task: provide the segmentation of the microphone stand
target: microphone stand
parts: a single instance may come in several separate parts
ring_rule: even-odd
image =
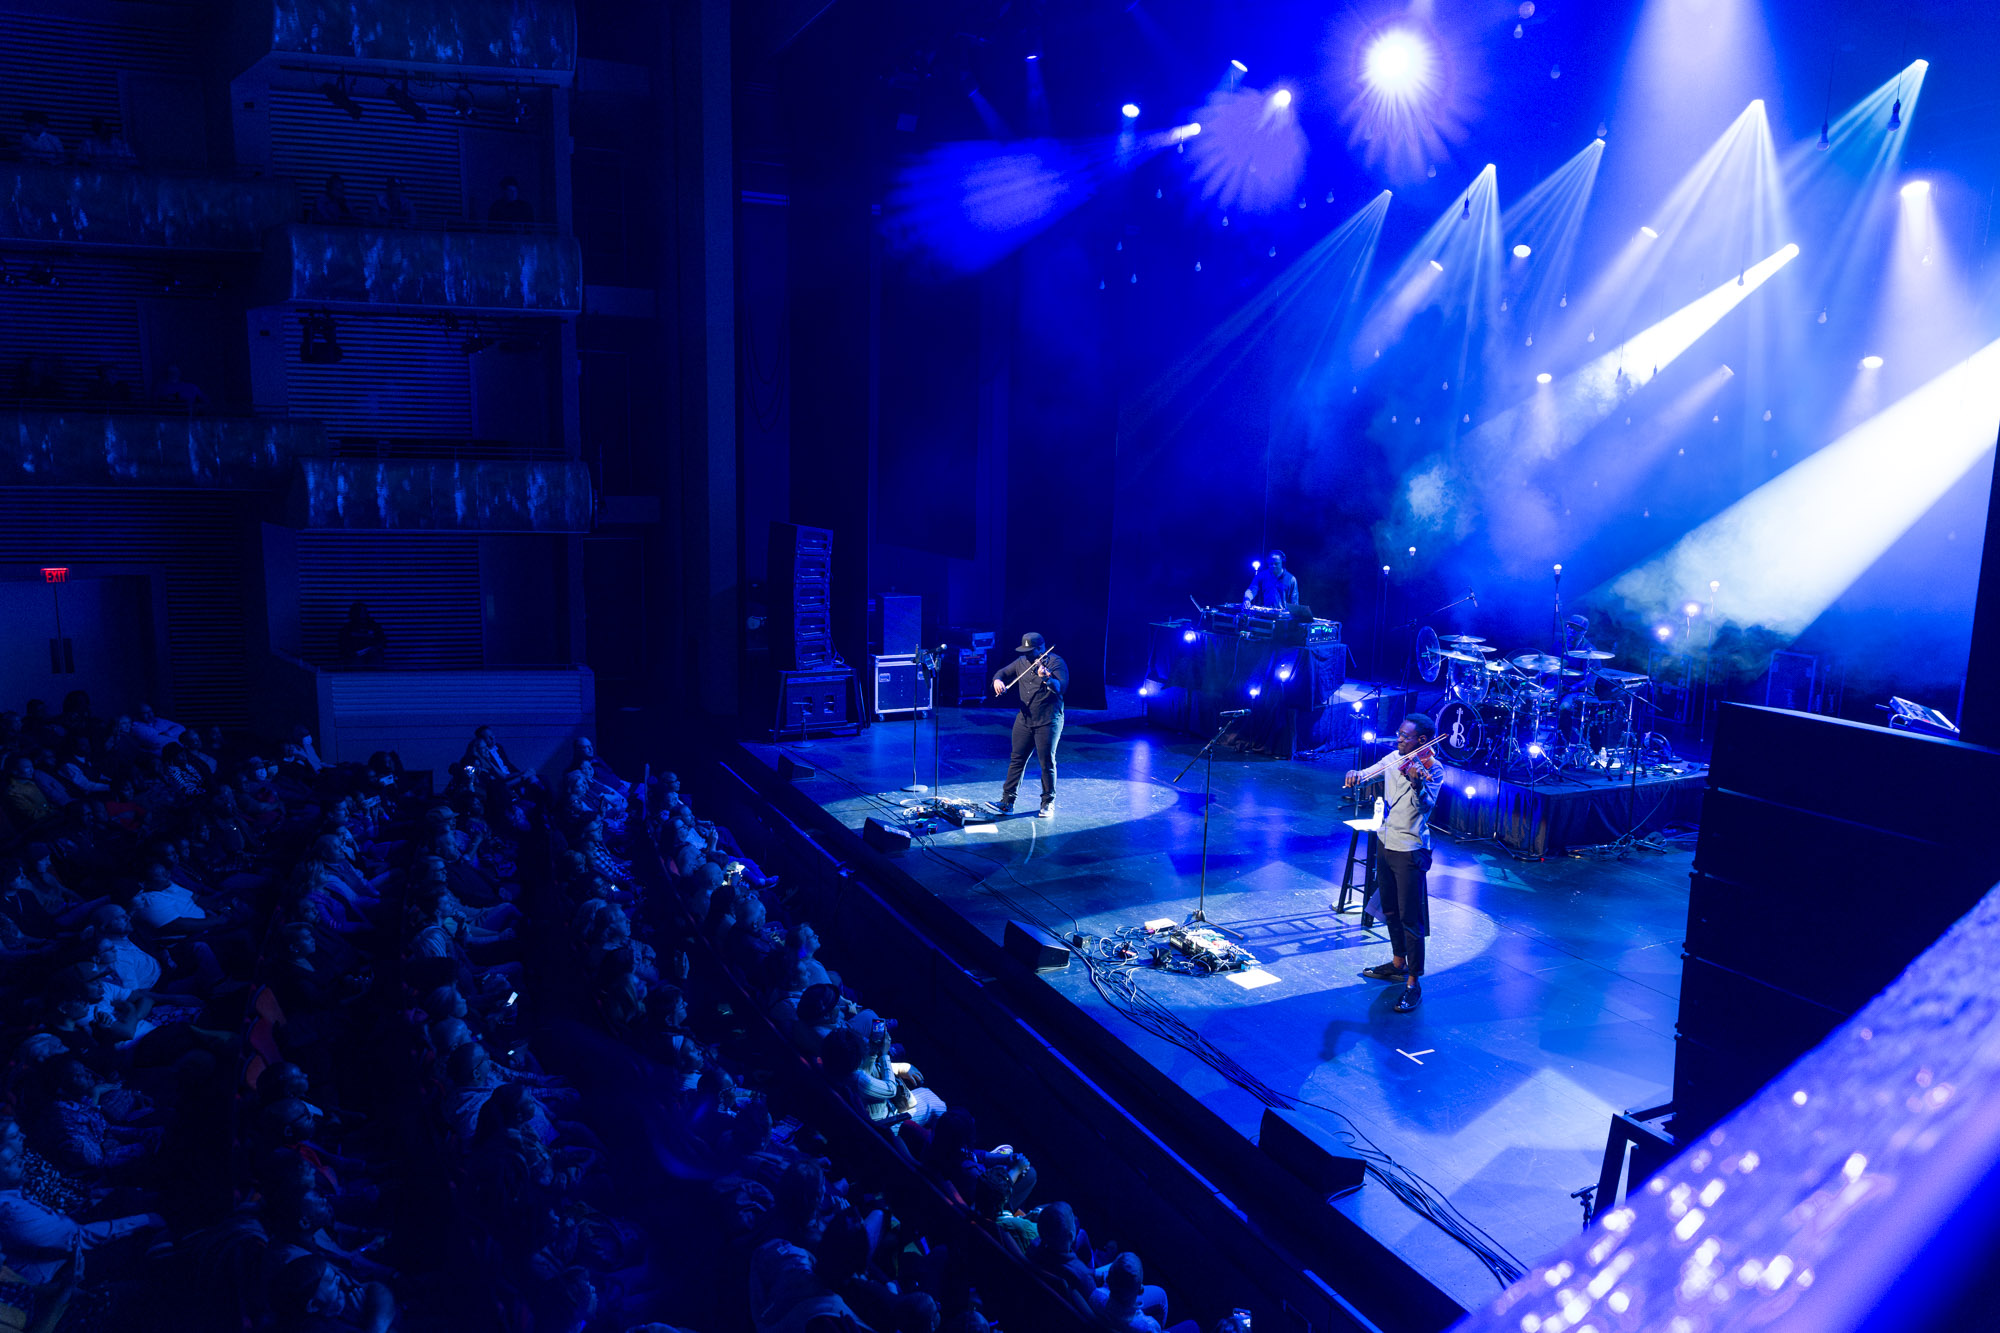
[[[934,788],[921,783],[918,765],[918,743],[921,730],[921,711],[917,706],[916,694],[923,681],[930,677],[926,669],[926,654],[924,648],[918,647],[915,653],[915,666],[919,675],[913,685],[913,693],[911,745],[912,781],[901,789],[906,792],[919,795],[932,792]],[[935,714],[936,698],[933,689],[932,710]]]
[[[1234,717],[1225,716],[1217,732],[1172,781],[1176,787],[1197,762],[1206,759],[1200,863],[1197,908],[1184,919],[1183,925],[1202,923],[1229,937],[1242,940],[1242,934],[1226,926],[1210,921],[1205,914],[1205,886],[1208,851],[1210,811],[1212,807],[1213,750],[1235,721]]]

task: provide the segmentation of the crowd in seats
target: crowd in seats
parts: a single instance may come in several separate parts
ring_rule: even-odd
[[[52,130],[47,114],[31,106],[21,112],[21,129],[14,145],[15,155],[22,161],[45,165],[75,164],[101,170],[130,170],[139,166],[137,157],[127,140],[101,117],[91,118],[89,131],[73,148]]]
[[[146,706],[107,719],[81,693],[0,715],[5,784],[0,850],[0,1324],[35,1329],[229,1330],[730,1333],[963,1333],[988,1327],[967,1256],[975,1235],[1019,1282],[1102,1327],[1150,1332],[1166,1323],[1166,1293],[1146,1284],[1138,1257],[1093,1243],[1019,1151],[982,1148],[972,1112],[926,1085],[893,1020],[870,1009],[856,976],[827,964],[811,923],[785,919],[785,888],[690,807],[672,773],[618,773],[582,738],[559,777],[523,770],[490,728],[478,728],[440,790],[384,752],[363,763],[327,763],[304,728],[276,746],[177,723]]]
[[[327,226],[369,226],[405,228],[419,227],[419,214],[400,176],[386,176],[381,189],[370,198],[358,198],[350,193],[345,176],[338,172],[326,175],[319,193],[306,210],[306,221]],[[499,180],[495,197],[485,211],[485,224],[496,230],[526,230],[536,222],[534,205],[524,197],[519,180],[511,175]]]

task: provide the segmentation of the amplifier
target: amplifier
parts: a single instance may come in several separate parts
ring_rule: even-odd
[[[854,678],[852,670],[843,666],[825,670],[779,670],[777,707],[773,728],[774,738],[789,735],[806,736],[859,729],[851,706]]]
[[[964,627],[949,627],[944,631],[943,642],[949,647],[979,651],[985,653],[991,652],[995,646],[997,635],[995,631],[988,629],[975,629]]]

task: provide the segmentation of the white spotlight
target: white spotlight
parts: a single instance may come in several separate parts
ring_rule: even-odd
[[[1140,107],[1135,103],[1127,102],[1121,108],[1121,114],[1128,120],[1137,118],[1140,114]]]
[[[1376,38],[1367,50],[1364,61],[1364,72],[1367,82],[1378,91],[1389,96],[1408,96],[1420,91],[1430,78],[1434,57],[1428,45],[1412,31],[1393,29]]]
[[[1649,226],[1642,225],[1640,229],[1641,234],[1651,239],[1657,240],[1659,237],[1659,233]]]
[[[1288,107],[1292,100],[1292,94],[1289,89],[1281,88],[1271,94],[1269,101],[1273,107],[1281,109]]]
[[[1683,605],[1683,611],[1685,615],[1691,618],[1700,614],[1702,608],[1698,602],[1690,601]]]
[[[1860,367],[1869,370],[1879,369],[1884,365],[1883,357],[1876,355],[1864,356],[1860,362]]]
[[[1542,372],[1537,374],[1536,379],[1537,383],[1545,385],[1552,382],[1552,374],[1548,372]]]
[[[1429,263],[1431,268],[1440,273],[1444,271],[1444,266],[1437,259],[1432,259]]]
[[[1524,243],[1518,243],[1512,249],[1513,256],[1518,259],[1525,259],[1531,256],[1532,251],[1530,246]]]
[[[1232,59],[1230,63],[1234,69],[1240,73],[1248,73],[1248,66],[1239,60]]]
[[[1900,192],[1905,199],[1916,200],[1928,195],[1932,184],[1927,180],[1914,180],[1904,185]]]

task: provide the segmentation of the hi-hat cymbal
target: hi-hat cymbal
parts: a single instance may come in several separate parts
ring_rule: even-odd
[[[1485,660],[1477,654],[1456,649],[1444,649],[1439,652],[1438,656],[1447,660],[1472,664],[1480,664]]]
[[[1483,636],[1457,635],[1445,635],[1438,638],[1441,643],[1462,645],[1481,644],[1487,642]]]
[[[1561,660],[1551,655],[1540,653],[1532,653],[1514,657],[1512,664],[1523,671],[1534,673],[1543,673],[1555,671],[1562,668],[1563,664]]]
[[[1587,659],[1593,661],[1604,661],[1612,659],[1617,655],[1611,651],[1595,649],[1574,649],[1566,651],[1565,656],[1575,659]]]

